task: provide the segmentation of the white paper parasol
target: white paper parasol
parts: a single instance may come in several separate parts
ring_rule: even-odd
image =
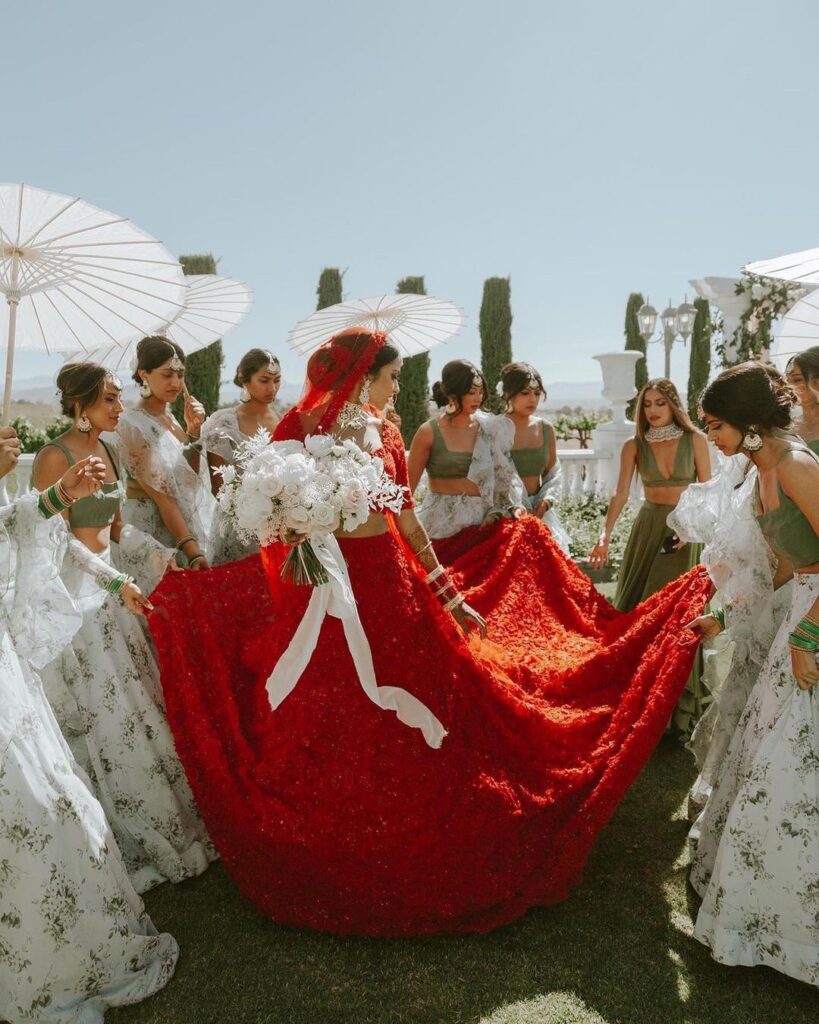
[[[0,189],[0,289],[8,304],[7,358],[2,421],[9,420],[14,347],[52,352],[79,350],[86,352],[105,344],[117,344],[151,332],[171,320],[184,304],[186,285],[181,267],[162,244],[124,218],[97,208],[81,200],[19,184],[1,184]]]
[[[244,284],[222,275],[192,275],[185,278],[188,286],[183,307],[178,310],[172,321],[154,329],[151,333],[162,334],[179,345],[187,355],[220,339],[241,321],[247,312],[251,302],[251,290]],[[89,351],[74,351],[66,360],[87,359],[114,371],[127,367],[134,356],[137,344],[142,334],[122,346],[108,344]]]
[[[752,262],[746,265],[743,269],[746,273],[809,285],[819,285],[819,247],[774,258]]]
[[[452,302],[424,295],[408,294],[390,294],[371,298],[350,300],[319,310],[298,324],[289,334],[288,343],[299,353],[309,353],[337,333],[347,328],[356,327],[384,331],[404,356],[417,355],[447,341],[461,330],[466,320],[464,311]]]
[[[793,305],[781,319],[771,351],[772,358],[779,368],[783,370],[789,359],[795,354],[819,343],[819,290],[813,290]]]

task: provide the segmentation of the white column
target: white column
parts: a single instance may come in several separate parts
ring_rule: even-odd
[[[634,433],[634,426],[625,416],[627,404],[637,393],[634,381],[635,366],[642,354],[636,351],[617,351],[593,356],[601,365],[603,380],[602,396],[612,404],[612,420],[599,425],[593,433],[594,452],[602,457],[599,468],[600,491],[605,498],[615,491],[619,472],[619,463],[622,446]]]
[[[703,279],[693,279],[689,281],[699,296],[705,298],[720,310],[723,322],[723,332],[726,360],[729,364],[735,357],[736,353],[732,343],[733,334],[739,325],[741,316],[749,306],[750,300],[747,293],[735,295],[735,286],[741,282],[741,278],[707,277]]]

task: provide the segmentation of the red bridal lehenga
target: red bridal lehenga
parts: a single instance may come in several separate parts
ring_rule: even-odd
[[[265,682],[296,631],[313,589],[282,584],[278,575],[280,561],[266,552],[205,572],[168,574],[154,593],[150,623],[159,653],[169,720],[202,815],[229,871],[250,901],[279,922],[346,933],[392,936],[486,931],[511,921],[531,907],[562,901],[578,881],[595,839],[653,750],[683,689],[695,654],[695,638],[681,627],[701,611],[711,584],[694,569],[629,613],[618,613],[560,550],[541,521],[530,517],[455,537],[443,547],[453,580],[488,623],[488,640],[466,639],[433,597],[422,570],[394,527],[379,537],[339,540],[380,686],[399,685],[427,706],[448,731],[439,750],[427,745],[423,735],[368,699],[359,681],[339,619],[325,617],[315,651],[297,685],[274,712],[267,697]],[[407,483],[403,443],[397,430],[388,421],[382,424],[384,465],[398,482]],[[275,438],[303,438],[303,417],[294,410],[281,423]]]

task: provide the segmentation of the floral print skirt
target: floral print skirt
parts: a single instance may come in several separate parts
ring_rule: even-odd
[[[137,891],[142,892],[166,880],[176,882],[202,873],[216,855],[196,808],[167,723],[157,666],[150,646],[137,618],[126,610],[118,597],[109,596],[98,610],[85,612],[85,621],[69,647],[42,672],[47,695],[77,761],[89,776],[94,794],[102,804]]]
[[[12,1024],[47,1020],[56,1024],[101,1024],[106,1008],[134,1003],[161,989],[172,976],[178,953],[177,943],[169,934],[158,934],[127,877],[102,810],[80,777],[36,676],[18,660],[7,635],[0,635],[0,918],[0,1017]]]
[[[819,596],[819,574],[797,574],[794,579],[791,609],[776,636],[769,655],[741,717],[710,798],[690,833],[694,847],[691,882],[704,901],[696,919],[695,936],[712,950],[714,958],[729,965],[765,965],[810,984],[819,985],[819,691],[798,689],[792,674],[787,636]]]

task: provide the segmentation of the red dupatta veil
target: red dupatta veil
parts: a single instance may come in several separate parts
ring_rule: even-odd
[[[307,435],[330,432],[341,410],[374,362],[378,352],[387,342],[386,334],[353,327],[334,335],[311,354],[307,362],[305,382],[301,398],[286,413],[274,431],[273,440],[304,440]],[[282,579],[282,569],[289,550],[286,544],[276,543],[261,548],[261,554],[273,603],[280,609],[285,605],[291,584]],[[373,407],[367,407],[372,414],[380,415]]]

